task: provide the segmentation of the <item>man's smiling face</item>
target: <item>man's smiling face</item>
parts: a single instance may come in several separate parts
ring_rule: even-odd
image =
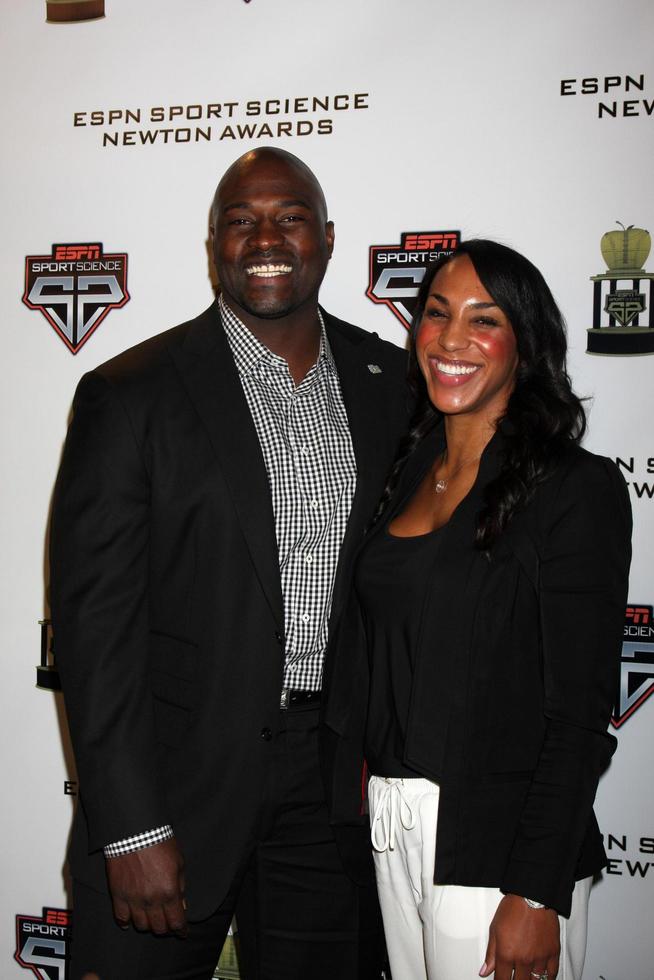
[[[219,185],[213,208],[213,253],[223,295],[229,306],[247,323],[248,317],[275,319],[300,311],[314,313],[317,307],[319,289],[332,253],[334,238],[333,224],[328,221],[322,191],[312,175],[290,156],[271,150],[250,154],[238,161],[227,173]]]

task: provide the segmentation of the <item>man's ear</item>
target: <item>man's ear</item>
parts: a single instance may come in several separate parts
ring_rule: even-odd
[[[325,232],[328,248],[329,258],[332,257],[335,239],[335,233],[334,224],[331,220],[326,222],[325,227]]]

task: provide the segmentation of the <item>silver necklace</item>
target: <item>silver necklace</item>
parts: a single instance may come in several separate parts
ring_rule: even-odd
[[[434,492],[437,494],[442,494],[448,489],[450,481],[467,465],[480,459],[481,453],[479,455],[465,460],[446,478],[443,477],[435,480],[434,487]]]

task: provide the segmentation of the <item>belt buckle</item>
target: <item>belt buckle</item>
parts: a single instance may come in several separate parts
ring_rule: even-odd
[[[280,710],[287,710],[289,701],[290,693],[290,688],[284,687],[281,689],[280,700]]]

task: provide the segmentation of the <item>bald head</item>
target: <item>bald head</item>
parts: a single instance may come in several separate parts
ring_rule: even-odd
[[[216,191],[212,211],[212,235],[214,260],[224,300],[255,334],[263,320],[303,322],[312,333],[317,323],[318,291],[332,253],[334,238],[333,223],[328,221],[324,195],[315,175],[300,159],[284,150],[266,147],[251,151],[242,156],[227,170]]]
[[[296,175],[304,185],[310,187],[316,202],[321,211],[322,220],[327,221],[327,206],[325,197],[321,186],[312,170],[299,158],[286,150],[275,147],[262,147],[247,152],[240,157],[229,167],[220,180],[214,195],[211,211],[212,226],[215,227],[217,217],[224,200],[225,191],[237,181],[246,178],[256,181],[256,173],[270,168]]]

